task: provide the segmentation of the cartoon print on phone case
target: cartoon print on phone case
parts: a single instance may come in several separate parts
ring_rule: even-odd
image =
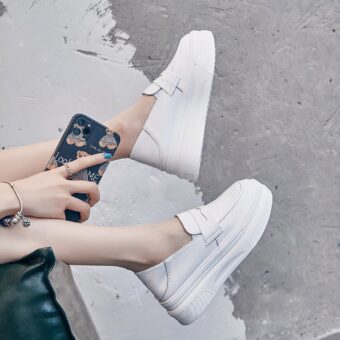
[[[66,140],[67,144],[71,145],[75,144],[77,147],[81,147],[86,145],[86,140],[83,132],[84,126],[78,125],[76,122],[73,126],[73,128],[70,134],[68,135]]]
[[[88,181],[88,173],[86,169],[84,169],[82,170],[77,173],[72,175],[71,179],[74,180]]]
[[[98,174],[101,176],[103,176],[103,175],[105,172],[108,166],[109,162],[106,162],[104,163],[100,166],[98,170]]]
[[[109,149],[113,149],[117,148],[117,142],[115,137],[114,136],[114,132],[111,130],[107,128],[106,131],[106,135],[101,138],[99,142],[99,145],[104,148],[105,147],[107,147]]]
[[[77,153],[77,159],[82,157],[86,157],[91,155],[90,154],[84,151],[80,150],[78,150]]]
[[[88,179],[88,173],[87,169],[83,169],[77,173],[72,175],[72,180],[80,180],[87,181]],[[82,157],[86,157],[90,155],[90,154],[84,151],[80,150],[78,150],[76,155],[77,157],[77,159]]]
[[[56,158],[55,155],[52,155],[46,167],[46,168],[50,170],[53,169],[57,168],[58,167],[58,163]]]
[[[110,152],[113,156],[120,142],[120,138],[119,134],[110,130],[106,127],[87,116],[83,114],[78,114],[73,116],[64,133],[57,147],[54,152],[54,156],[49,161],[46,170],[61,166],[78,158],[100,153]],[[73,175],[71,179],[93,182],[97,184],[99,183],[108,165],[107,162],[92,166]],[[66,220],[80,222],[80,215],[78,212],[65,209]],[[82,193],[74,193],[73,196],[86,202],[88,199],[87,195]]]

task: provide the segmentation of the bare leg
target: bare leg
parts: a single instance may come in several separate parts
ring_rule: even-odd
[[[69,264],[86,265],[99,265],[118,266],[135,271],[140,271],[161,262],[166,258],[189,242],[192,238],[184,229],[180,221],[176,217],[163,222],[126,227],[101,227],[57,220],[34,219],[29,229],[18,226],[7,228],[0,228],[0,264],[15,261],[38,248],[51,246],[57,258]]]
[[[44,170],[48,161],[57,145],[58,140],[53,140],[35,144],[13,148],[6,150],[0,152],[0,181],[7,180],[11,181],[30,176]],[[121,143],[115,155],[114,159],[128,158],[135,143],[154,104],[157,98],[151,96],[146,96],[142,95],[132,106],[121,112],[105,123],[109,128],[119,133],[121,137]]]

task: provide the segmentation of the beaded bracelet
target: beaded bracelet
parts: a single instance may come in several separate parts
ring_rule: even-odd
[[[7,227],[19,224],[21,221],[21,225],[25,227],[29,227],[31,222],[30,220],[23,215],[23,210],[24,208],[23,203],[18,192],[17,191],[13,183],[12,183],[8,181],[4,181],[2,182],[7,184],[11,187],[15,194],[18,200],[20,205],[20,209],[19,210],[16,214],[11,216],[7,216],[1,219],[0,220],[0,225]]]

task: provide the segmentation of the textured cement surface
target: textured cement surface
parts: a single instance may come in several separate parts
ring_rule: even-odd
[[[274,195],[274,207],[268,228],[258,247],[240,267],[234,279],[241,288],[232,299],[235,304],[235,314],[245,321],[248,339],[318,339],[324,337],[328,339],[340,339],[340,165],[340,2],[330,0],[288,0],[218,1],[214,0],[160,1],[112,1],[112,9],[119,28],[127,32],[137,50],[131,62],[151,79],[157,76],[170,59],[181,36],[192,29],[208,29],[213,31],[216,39],[217,52],[216,69],[199,184],[208,202],[235,180],[246,177],[255,177],[269,186]]]
[[[59,136],[73,112],[96,113],[98,120],[104,120],[133,101],[148,82],[142,72],[151,80],[167,65],[181,36],[192,29],[211,29],[215,35],[217,51],[216,69],[199,183],[207,202],[236,180],[247,177],[255,177],[269,186],[274,194],[273,212],[267,231],[256,249],[227,283],[224,292],[230,293],[235,309],[222,289],[204,317],[189,328],[181,328],[167,316],[132,274],[111,268],[74,268],[76,278],[103,339],[204,339],[239,340],[244,338],[244,319],[248,339],[266,339],[292,340],[297,339],[340,340],[340,292],[339,288],[340,228],[340,43],[340,6],[338,1],[287,0],[221,1],[152,1],[112,0],[109,8],[106,1],[62,0],[55,2],[0,1],[0,143],[2,148]],[[93,213],[92,222],[113,225],[134,223],[162,218],[201,202],[201,196],[191,184],[127,161],[112,165],[102,184],[102,202]],[[149,204],[155,204],[155,209],[148,211]],[[232,308],[239,319],[231,317]],[[152,200],[148,194],[151,187],[153,194]]]

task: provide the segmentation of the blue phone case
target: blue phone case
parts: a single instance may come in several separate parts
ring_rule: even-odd
[[[114,154],[120,142],[120,137],[116,132],[112,131],[103,125],[83,114],[75,114],[72,118],[59,143],[55,151],[51,157],[47,165],[45,170],[49,170],[63,165],[78,158],[103,152],[107,153]],[[109,163],[105,163],[85,169],[75,174],[70,179],[77,180],[94,181],[98,184],[104,174]],[[67,220],[72,221],[79,222],[80,218],[80,213],[75,211],[67,210],[65,212]],[[86,194],[74,194],[74,196],[87,202],[88,198]]]

